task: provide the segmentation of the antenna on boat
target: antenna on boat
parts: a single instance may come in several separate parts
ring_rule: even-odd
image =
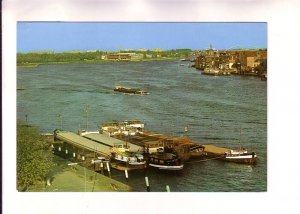
[[[240,137],[239,141],[240,147],[240,151],[242,148],[241,144],[242,130],[242,126],[240,126]]]
[[[184,130],[186,138],[187,136],[188,138],[188,133],[189,129],[188,124],[187,126],[185,126]]]
[[[60,120],[60,128],[62,131],[62,118],[63,118],[61,114],[59,114],[57,115]]]

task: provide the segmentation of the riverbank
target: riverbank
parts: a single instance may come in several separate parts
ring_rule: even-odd
[[[53,169],[49,174],[48,182],[46,184],[45,182],[31,186],[29,187],[28,191],[31,192],[130,192],[131,188],[127,185],[106,176],[83,167],[79,165],[68,165],[69,162],[66,160],[57,156],[54,156],[55,161],[56,165]]]
[[[82,60],[75,61],[57,62],[45,62],[33,63],[17,64],[17,68],[35,68],[41,65],[45,65],[50,64],[54,65],[65,64],[95,64],[117,62],[115,63],[122,62],[129,62],[127,63],[134,62],[138,62],[157,61],[164,61],[175,60],[179,60],[179,58],[175,58],[165,57],[163,58],[154,58],[144,59],[126,60],[86,60],[82,61]]]

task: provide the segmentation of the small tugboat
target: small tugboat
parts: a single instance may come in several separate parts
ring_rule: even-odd
[[[137,89],[129,88],[121,86],[116,86],[114,89],[114,91],[121,92],[127,94],[133,94],[146,95],[150,94],[150,93],[146,91],[141,89]]]
[[[176,154],[163,152],[159,151],[160,152],[153,153],[149,155],[149,166],[156,168],[160,170],[182,170],[184,165],[183,164],[181,161],[181,160]]]
[[[227,161],[238,163],[251,164],[255,164],[257,160],[257,156],[255,152],[251,152],[251,153],[244,149],[241,149],[237,150],[230,150],[227,152],[225,152],[224,156],[220,159]]]

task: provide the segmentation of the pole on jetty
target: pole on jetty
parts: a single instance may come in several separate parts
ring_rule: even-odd
[[[169,185],[166,185],[166,191],[169,192],[170,192],[170,188]]]
[[[87,104],[85,109],[86,115],[86,132],[88,132],[88,115],[89,107]]]
[[[85,184],[85,193],[86,191],[86,169],[83,165],[84,170]]]
[[[150,192],[150,187],[148,177],[145,177],[145,180],[147,192]]]
[[[126,180],[128,183],[128,173],[127,169],[125,169],[125,174]]]
[[[104,166],[102,161],[100,162],[101,174],[104,174]]]
[[[111,174],[109,164],[109,162],[106,162],[107,168],[109,175],[110,179],[111,178]]]
[[[58,116],[60,120],[60,130],[62,130],[62,118],[63,118],[61,114],[58,115]]]

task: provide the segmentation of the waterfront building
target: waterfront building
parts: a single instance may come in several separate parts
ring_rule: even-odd
[[[210,44],[210,48],[204,51],[199,52],[195,60],[195,68],[202,70],[206,73],[212,73],[210,72],[218,73],[224,71],[231,73],[240,74],[255,74],[259,75],[263,71],[259,71],[266,68],[267,56],[267,49],[253,50],[226,50],[222,51],[214,50]]]

